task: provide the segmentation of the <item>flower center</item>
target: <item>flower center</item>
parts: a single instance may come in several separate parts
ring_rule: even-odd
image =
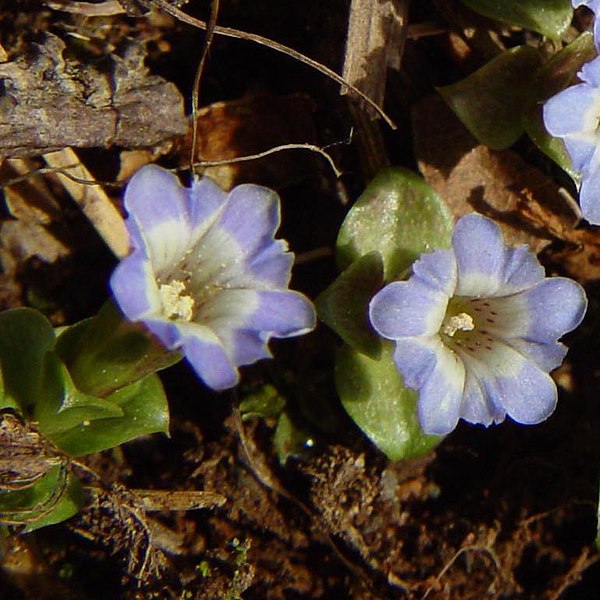
[[[449,336],[453,337],[457,331],[472,331],[475,327],[473,318],[467,312],[462,312],[452,316],[447,315],[442,325],[441,332]]]
[[[159,291],[164,312],[166,317],[171,320],[176,320],[180,319],[188,322],[192,320],[195,301],[190,295],[182,292],[187,292],[185,284],[179,280],[173,280],[168,284],[160,284]]]
[[[476,354],[486,351],[491,351],[495,343],[495,337],[489,329],[494,328],[498,318],[497,308],[491,299],[463,297],[452,297],[448,303],[445,317],[440,328],[440,333],[443,343],[449,348],[461,354]]]

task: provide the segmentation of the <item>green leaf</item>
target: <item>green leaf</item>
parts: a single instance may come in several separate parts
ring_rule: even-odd
[[[374,444],[392,460],[400,460],[418,456],[426,453],[440,442],[444,437],[424,435],[418,422],[416,407],[418,393],[404,386],[402,379],[392,359],[393,346],[390,342],[384,342],[381,360],[374,360],[358,353],[346,345],[340,349],[336,358],[335,379],[338,393],[345,409],[354,421]]]
[[[265,384],[255,391],[245,396],[239,405],[239,410],[241,415],[242,421],[246,421],[254,417],[266,418],[276,418],[280,415],[286,404],[286,400],[272,384]]]
[[[65,465],[56,465],[40,481],[24,489],[0,493],[0,520],[27,524],[26,531],[31,531],[40,527],[60,522],[76,514],[83,504],[83,495],[81,487],[75,477],[65,471]]]
[[[280,416],[273,437],[273,444],[281,466],[285,465],[289,457],[299,457],[305,455],[308,449],[312,447],[314,442],[309,432],[296,424],[285,411]]]
[[[553,56],[537,70],[532,84],[536,101],[545,100],[556,94],[565,88],[578,82],[577,76],[583,65],[596,57],[597,53],[594,43],[593,34],[589,32],[585,32]]]
[[[83,506],[84,502],[84,491],[82,486],[78,479],[69,473],[66,489],[53,509],[48,513],[35,520],[28,523],[24,530],[24,534],[40,528],[62,522],[70,518],[79,512]]]
[[[552,39],[558,40],[567,29],[572,19],[573,11],[570,0],[460,0],[472,10],[487,17],[512,25],[538,32]]]
[[[382,169],[351,208],[340,229],[336,245],[338,266],[344,270],[352,263],[370,252],[379,251],[383,262],[385,282],[402,278],[419,255],[443,247],[449,247],[453,225],[450,212],[438,195],[417,175],[408,170],[399,168]]]
[[[381,344],[380,339],[373,330],[368,321],[368,304],[375,293],[383,286],[383,265],[380,253],[375,251],[363,256],[350,265],[316,300],[315,304],[319,318],[335,331],[345,342],[357,350],[373,358],[378,358],[381,352]]]
[[[40,312],[27,308],[16,308],[0,313],[0,365],[3,377],[4,391],[3,406],[24,409],[36,404],[43,392],[42,383],[46,353],[54,349],[55,341],[54,332],[48,320]]]
[[[57,351],[68,368],[74,383],[79,390],[100,397],[105,397],[115,391],[141,379],[147,375],[172,365],[182,359],[178,352],[170,352],[151,335],[142,324],[127,321],[110,300],[103,307],[97,316],[82,322],[61,332],[58,338]]]
[[[536,146],[565,171],[577,184],[580,179],[579,173],[573,169],[571,159],[567,152],[564,142],[561,138],[555,137],[549,134],[546,129],[543,120],[542,105],[540,104],[527,111],[523,116],[523,121],[524,129]]]
[[[72,456],[79,456],[100,451],[117,446],[140,436],[158,432],[168,433],[169,423],[168,403],[160,380],[156,374],[150,375],[109,395],[106,400],[118,406],[122,411],[122,416],[118,417],[97,419],[80,425],[72,429],[54,435],[52,439],[57,446]]]
[[[40,395],[39,401],[35,404],[33,413],[34,417],[39,423],[40,430],[50,439],[54,439],[59,434],[79,426],[84,423],[98,419],[123,416],[123,411],[120,406],[111,401],[86,394],[76,389],[65,366],[54,352],[46,354],[46,366],[43,381],[44,393]]]
[[[541,62],[540,54],[533,48],[528,46],[521,46],[504,52],[464,79],[452,85],[438,88],[440,94],[470,132],[483,144],[493,149],[503,149],[513,144],[523,134],[522,113],[529,105],[534,93],[531,83],[535,72]]]

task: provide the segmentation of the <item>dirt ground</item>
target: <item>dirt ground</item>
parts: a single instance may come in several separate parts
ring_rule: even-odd
[[[207,173],[226,187],[242,182],[262,183],[278,189],[284,206],[281,233],[299,258],[292,285],[313,299],[337,277],[333,254],[338,229],[350,205],[378,169],[391,163],[419,170],[459,214],[463,203],[490,215],[507,214],[506,223],[529,236],[549,274],[567,274],[584,284],[591,304],[583,325],[564,340],[570,348],[566,363],[554,374],[559,388],[558,410],[546,423],[530,428],[507,423],[487,429],[462,424],[425,458],[399,463],[390,462],[363,435],[340,407],[332,377],[337,337],[323,324],[313,334],[272,344],[276,359],[245,369],[241,388],[221,395],[206,390],[183,362],[162,374],[171,409],[171,436],[153,435],[83,460],[99,479],[81,476],[89,487],[87,508],[66,523],[0,541],[0,599],[167,599],[437,599],[530,598],[571,600],[600,598],[600,567],[595,547],[600,449],[600,341],[600,233],[586,224],[567,230],[545,201],[561,184],[575,194],[571,181],[523,138],[510,150],[492,152],[476,144],[436,95],[435,87],[459,80],[490,57],[490,44],[511,46],[531,40],[527,32],[505,29],[467,12],[457,0],[413,2],[397,39],[382,89],[356,78],[358,87],[383,94],[383,107],[398,129],[391,129],[324,74],[281,53],[251,41],[215,35],[201,79],[197,158],[213,161],[262,152],[279,145],[304,143],[327,148],[341,174],[338,179],[321,155],[307,150],[288,150],[247,162],[208,167]],[[0,42],[6,54],[0,63],[0,81],[9,76],[23,84],[12,90],[0,83],[0,156],[6,157],[0,177],[9,191],[0,224],[0,308],[28,305],[40,309],[57,327],[93,315],[108,297],[107,281],[116,259],[55,175],[44,173],[44,154],[69,146],[119,207],[123,180],[151,159],[167,167],[186,167],[189,162],[191,93],[206,34],[164,12],[131,16],[121,13],[94,17],[61,11],[36,0],[0,0]],[[259,1],[221,0],[217,23],[274,39],[340,73],[347,43],[348,0]],[[291,420],[314,440],[311,448],[288,448],[290,456],[282,467],[274,445],[274,419],[240,419],[239,401],[267,382],[286,394]],[[216,492],[226,503],[195,510],[145,510],[134,490]],[[212,10],[209,1],[191,0],[180,9],[205,21]],[[536,214],[513,198],[525,188],[541,207]],[[171,507],[166,493],[161,507]]]

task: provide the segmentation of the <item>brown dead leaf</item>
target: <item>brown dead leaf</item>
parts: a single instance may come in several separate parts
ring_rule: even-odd
[[[439,193],[457,217],[472,211],[477,211],[496,220],[501,226],[508,242],[514,244],[529,244],[535,252],[539,252],[550,243],[559,230],[564,238],[566,232],[573,231],[577,220],[577,216],[560,193],[560,188],[550,179],[509,150],[495,151],[478,144],[440,97],[432,96],[423,100],[413,111],[413,123],[415,142],[415,151],[420,169],[427,182]],[[544,219],[532,221],[523,211],[526,198],[543,207]]]
[[[313,106],[309,99],[300,95],[280,97],[265,93],[245,97],[234,101],[216,103],[202,108],[198,114],[197,146],[196,161],[219,161],[237,158],[266,151],[276,146],[292,143],[314,143],[316,136],[312,116]],[[216,181],[223,189],[229,189],[237,183],[250,182],[278,187],[305,177],[307,172],[315,171],[314,157],[307,151],[287,150],[260,159],[217,166],[207,168],[204,173]],[[181,147],[183,159],[188,160],[190,140],[188,136]]]

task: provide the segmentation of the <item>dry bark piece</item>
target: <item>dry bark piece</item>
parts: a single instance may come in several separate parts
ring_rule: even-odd
[[[0,64],[0,80],[3,90],[0,100],[0,155],[11,156],[37,155],[66,147],[108,147],[114,145],[126,147],[139,147],[150,146],[185,133],[187,126],[182,97],[175,86],[159,77],[150,75],[144,64],[145,52],[142,45],[132,44],[126,49],[123,57],[108,56],[109,68],[104,70],[63,57],[66,43],[52,33],[47,33],[33,56],[20,56],[11,62]]]
[[[415,143],[415,152],[420,170],[426,180],[446,202],[456,217],[470,212],[477,211],[498,221],[508,242],[512,244],[529,244],[535,252],[539,252],[550,243],[555,236],[548,228],[534,224],[522,214],[523,191],[530,195],[560,222],[563,230],[572,230],[577,221],[577,216],[560,193],[560,188],[550,179],[509,150],[495,151],[478,144],[439,96],[429,96],[413,109],[413,123]]]
[[[25,423],[22,418],[11,409],[2,409],[0,413],[0,491],[24,489],[33,485],[45,476],[54,467],[65,463],[69,460],[55,448],[30,424]]]
[[[348,30],[343,73],[343,78],[354,85],[378,104],[383,105],[388,68],[399,69],[407,31],[408,0],[352,0],[350,9]],[[342,88],[342,93],[347,93],[347,89]]]

